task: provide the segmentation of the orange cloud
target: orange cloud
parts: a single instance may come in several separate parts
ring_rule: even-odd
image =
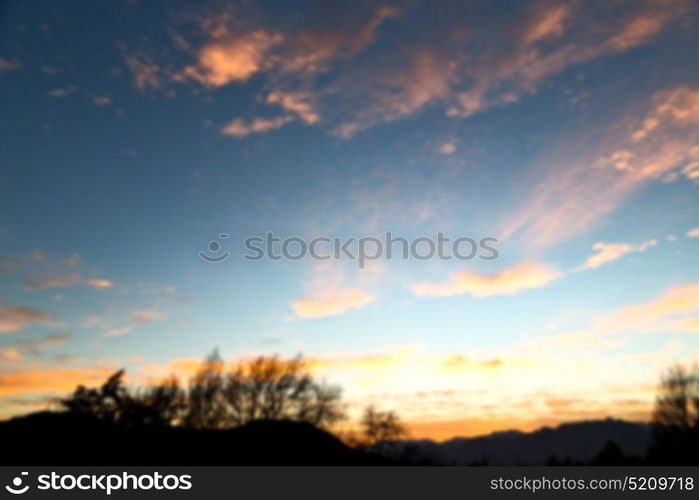
[[[222,134],[238,138],[242,138],[254,133],[263,133],[280,128],[294,119],[290,116],[281,116],[279,117],[270,119],[262,118],[256,118],[249,122],[246,122],[240,118],[236,118],[221,129]]]
[[[52,315],[29,307],[21,306],[14,306],[6,305],[0,307],[0,334],[12,332],[27,328],[36,324],[49,324],[52,320]]]
[[[285,92],[277,90],[270,93],[267,97],[266,101],[270,104],[274,104],[278,105],[284,109],[297,115],[301,121],[307,124],[315,124],[320,120],[320,116],[312,103],[313,98],[309,93],[303,92]]]
[[[621,308],[606,316],[597,324],[596,329],[606,332],[623,331],[648,331],[661,326],[663,322],[674,317],[692,315],[699,312],[699,283],[692,283],[673,287],[656,299],[640,304]]]
[[[220,87],[233,82],[242,82],[264,69],[267,63],[267,57],[271,49],[283,41],[283,37],[279,34],[259,30],[240,36],[226,36],[222,39],[208,43],[198,52],[196,64],[187,67],[175,78],[180,79],[193,79],[208,87]]]
[[[21,361],[25,358],[15,349],[5,349],[0,352],[0,360],[14,362]]]
[[[413,286],[413,293],[418,296],[425,296],[442,297],[463,294],[467,293],[475,297],[480,298],[496,295],[512,295],[524,290],[543,287],[553,282],[561,276],[560,272],[548,265],[532,262],[522,262],[514,266],[492,275],[483,275],[468,271],[453,275],[447,283],[419,283]]]
[[[699,238],[699,227],[691,229],[686,233],[686,235],[687,237],[692,238]]]
[[[630,253],[637,252],[643,252],[649,248],[657,245],[657,240],[653,239],[637,245],[622,243],[608,243],[598,242],[594,244],[592,248],[598,252],[589,257],[579,270],[586,270],[596,268],[613,261],[617,260]]]
[[[604,349],[614,349],[623,344],[619,334],[652,333],[670,331],[695,332],[697,326],[695,317],[699,312],[699,282],[672,287],[656,298],[639,304],[622,307],[605,314],[595,321],[587,328],[577,331],[561,333],[533,340],[522,346],[540,352],[548,352],[561,350]],[[652,356],[659,356],[664,359],[671,357],[655,352]]]
[[[438,149],[440,153],[447,155],[449,155],[453,154],[456,150],[456,145],[450,142],[446,142],[442,144],[441,144]]]
[[[292,307],[298,318],[317,318],[335,315],[343,314],[352,309],[360,308],[364,307],[373,301],[373,297],[360,288],[356,287],[352,288],[335,288],[322,291],[322,296],[297,300],[292,303]]]
[[[543,40],[559,37],[564,33],[564,24],[570,14],[570,7],[565,5],[556,5],[551,8],[540,13],[536,16],[524,32],[523,38],[525,43],[530,45]]]
[[[86,286],[90,286],[96,288],[104,289],[106,288],[110,288],[114,286],[113,282],[110,281],[105,279],[89,279],[85,281]]]
[[[9,373],[0,373],[0,397],[17,394],[48,393],[62,394],[74,390],[78,384],[95,385],[102,383],[114,370],[110,368],[89,368],[77,369],[54,369],[21,371]]]
[[[30,290],[42,290],[55,287],[64,288],[70,287],[78,285],[83,285],[101,289],[110,288],[114,286],[113,282],[105,279],[100,279],[96,278],[88,279],[77,273],[72,273],[62,276],[43,277],[33,276],[29,276],[25,278],[25,289]]]
[[[607,41],[606,44],[610,49],[617,51],[629,50],[646,42],[661,31],[674,14],[671,9],[664,11],[655,12],[651,15],[641,15],[630,20],[622,27],[620,31]]]

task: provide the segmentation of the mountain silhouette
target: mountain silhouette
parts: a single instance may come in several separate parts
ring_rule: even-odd
[[[492,465],[546,465],[553,458],[560,461],[569,461],[577,463],[590,463],[610,441],[614,442],[625,456],[645,457],[651,436],[651,429],[648,424],[608,419],[563,424],[555,428],[545,427],[530,433],[515,431],[498,432],[485,436],[470,438],[456,438],[443,442],[428,440],[402,441],[403,450],[411,450],[412,455],[437,463],[457,465],[485,464]]]

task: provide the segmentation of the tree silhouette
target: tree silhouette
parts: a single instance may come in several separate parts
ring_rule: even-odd
[[[362,418],[361,423],[363,433],[369,446],[381,453],[386,453],[389,449],[392,443],[407,435],[407,431],[394,411],[378,411],[373,405],[367,407]]]
[[[214,350],[203,362],[198,372],[190,381],[187,394],[185,415],[183,421],[183,426],[199,429],[207,428],[211,429],[232,427],[232,423],[228,417],[227,406],[224,397],[225,388],[224,367],[224,362],[218,351]]]
[[[678,463],[686,464],[698,462],[699,430],[699,367],[686,368],[680,364],[669,369],[667,373],[662,377],[653,415],[653,440],[650,453],[651,460],[662,463]]]
[[[99,388],[88,388],[82,385],[78,386],[71,396],[60,401],[60,404],[70,411],[78,413],[86,413],[111,423],[117,424],[121,423],[126,407],[131,404],[132,399],[123,383],[124,370],[119,370],[108,378],[106,382]]]
[[[234,425],[241,425],[256,420],[290,420],[307,422],[319,427],[328,427],[345,416],[340,402],[341,390],[337,387],[315,382],[300,355],[290,360],[281,360],[277,356],[267,357],[261,356],[248,363],[241,363],[226,376],[224,388],[224,399],[228,406],[228,413]]]
[[[124,370],[117,371],[99,388],[78,387],[71,396],[60,402],[68,411],[88,414],[113,424],[127,427],[143,425],[173,426],[197,429],[226,429],[261,420],[286,420],[309,423],[317,427],[327,428],[345,416],[339,388],[315,380],[300,356],[286,361],[276,356],[261,356],[249,362],[242,362],[227,372],[219,352],[215,350],[205,360],[186,388],[180,387],[178,380],[173,376],[157,385],[145,387],[137,391],[129,391],[123,382]]]

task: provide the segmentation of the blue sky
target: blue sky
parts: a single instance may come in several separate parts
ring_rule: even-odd
[[[124,366],[135,384],[175,371],[186,377],[195,361],[216,346],[231,361],[262,353],[305,354],[320,377],[342,384],[353,409],[372,401],[399,410],[417,435],[443,438],[456,431],[466,434],[602,416],[647,419],[658,375],[668,364],[696,360],[699,328],[699,192],[699,91],[697,9],[690,1],[661,0],[644,2],[418,2],[256,3],[122,2],[5,2],[0,9],[0,215],[0,416],[33,410],[79,383],[96,383],[113,369]],[[404,236],[498,237],[498,260],[378,260],[360,270],[354,261],[244,261],[243,239],[270,231],[284,237]],[[205,263],[197,254],[222,232],[231,235],[222,245],[232,256],[220,264]]]

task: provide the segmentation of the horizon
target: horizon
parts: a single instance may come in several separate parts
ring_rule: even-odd
[[[0,8],[0,172],[0,420],[38,410],[81,385],[94,386],[124,367],[130,384],[145,385],[174,373],[185,380],[214,347],[229,364],[276,353],[286,359],[302,353],[314,377],[342,387],[351,423],[367,405],[398,412],[412,439],[465,437],[606,418],[649,423],[660,378],[668,367],[699,362],[699,7],[690,0],[655,0],[639,2],[488,2],[430,4],[423,2],[301,2],[293,6],[272,2],[82,2],[4,3]],[[414,245],[402,259],[403,245],[376,247],[388,234]],[[350,244],[353,256],[334,251],[334,238]],[[269,233],[279,238],[273,250],[287,254],[277,259],[268,252]],[[448,236],[444,257],[430,248]]]

